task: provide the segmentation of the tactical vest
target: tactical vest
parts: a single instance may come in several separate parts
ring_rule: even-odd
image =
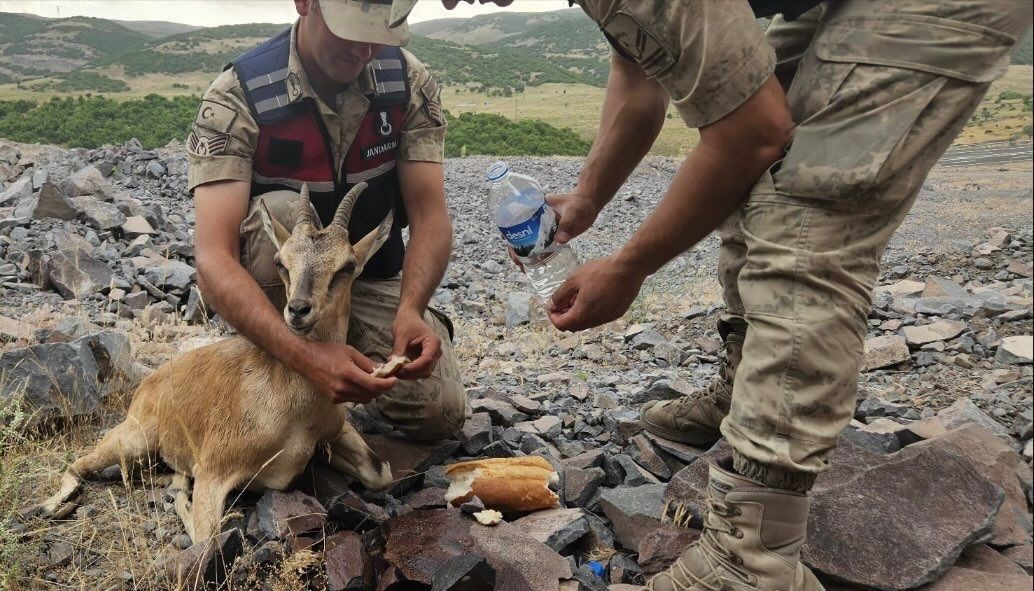
[[[368,96],[370,106],[344,159],[341,170],[336,170],[330,138],[314,98],[306,97],[293,103],[289,103],[288,84],[297,84],[297,80],[289,79],[290,33],[289,29],[244,54],[228,65],[235,70],[251,112],[259,127],[258,142],[253,159],[251,196],[282,189],[299,191],[303,183],[308,183],[311,202],[324,225],[329,223],[343,197],[355,184],[364,181],[369,185],[355,205],[349,226],[350,237],[355,242],[375,228],[389,211],[395,207],[395,222],[388,240],[367,264],[361,276],[365,278],[390,278],[401,272],[404,252],[401,228],[407,224],[396,168],[403,118],[410,96],[406,63],[401,49],[388,46],[379,51],[371,63],[375,92]]]

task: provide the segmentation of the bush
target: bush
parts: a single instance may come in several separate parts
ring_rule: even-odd
[[[479,154],[507,156],[512,155],[560,155],[583,156],[588,153],[590,143],[582,139],[569,128],[557,128],[539,120],[512,121],[500,115],[480,113],[465,113],[455,118],[448,114],[449,127],[446,140],[445,156],[452,157]]]
[[[1025,95],[1019,92],[1011,90],[1007,90],[1000,93],[998,98],[1001,100],[1009,100],[1024,99],[1031,95]]]
[[[163,97],[156,95],[149,95],[144,98],[120,102],[101,96],[69,98],[55,98],[42,103],[22,100],[0,102],[0,136],[14,141],[47,143],[73,147],[93,148],[108,144],[119,144],[137,137],[145,148],[156,148],[164,145],[174,138],[185,138],[195,117],[200,99],[195,96]]]

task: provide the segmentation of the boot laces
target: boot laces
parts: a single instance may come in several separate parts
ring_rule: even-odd
[[[697,588],[702,588],[708,591],[722,591],[725,587],[718,568],[750,585],[751,578],[742,567],[742,562],[736,554],[724,546],[717,537],[720,533],[734,536],[738,535],[738,529],[725,518],[737,513],[735,508],[721,500],[709,499],[706,501],[707,513],[704,519],[703,532],[699,540],[693,544],[707,563],[706,572],[698,574],[686,567],[682,558],[678,559],[672,566],[669,572],[675,591],[693,591]]]
[[[685,417],[692,413],[693,409],[702,403],[709,402],[711,406],[720,408],[722,407],[720,391],[724,389],[724,385],[728,382],[731,374],[727,361],[721,365],[718,376],[703,390],[691,393],[669,403],[672,414],[679,417]]]

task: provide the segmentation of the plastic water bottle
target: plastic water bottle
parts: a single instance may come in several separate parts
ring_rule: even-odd
[[[557,214],[545,201],[541,186],[531,177],[511,172],[507,164],[500,161],[491,165],[486,174],[488,185],[488,210],[506,241],[515,251],[535,289],[543,299],[548,299],[565,280],[579,265],[578,254],[568,245],[554,242],[559,220]]]

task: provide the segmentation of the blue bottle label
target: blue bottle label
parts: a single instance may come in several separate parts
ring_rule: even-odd
[[[552,244],[557,228],[557,221],[554,211],[544,203],[525,221],[512,226],[499,228],[507,242],[519,257],[527,257],[533,254],[539,254],[546,251]]]

